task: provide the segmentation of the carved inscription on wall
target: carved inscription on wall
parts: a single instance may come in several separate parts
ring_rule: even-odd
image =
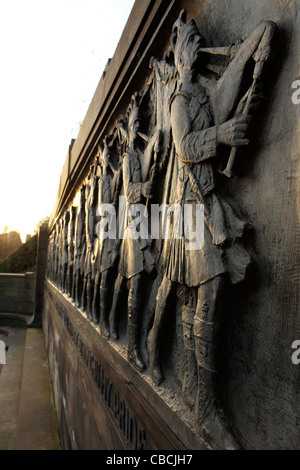
[[[118,426],[126,443],[126,449],[142,450],[147,448],[147,435],[145,430],[127,402],[122,392],[120,391],[103,365],[103,360],[99,360],[95,357],[66,313],[62,309],[58,309],[59,315],[73,343],[76,347],[84,363],[100,393],[104,403],[110,412],[110,416],[114,419]]]

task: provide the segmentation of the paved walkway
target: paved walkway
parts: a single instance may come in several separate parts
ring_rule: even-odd
[[[0,340],[4,341],[8,349],[6,355],[6,364],[0,366],[0,450],[59,450],[59,439],[57,427],[55,409],[53,403],[49,372],[42,329],[25,328],[0,325]]]

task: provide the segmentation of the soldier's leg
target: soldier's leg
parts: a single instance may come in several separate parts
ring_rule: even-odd
[[[80,270],[78,269],[77,268],[74,277],[74,285],[75,299],[75,303],[78,308],[80,308],[81,304],[81,281]]]
[[[180,298],[182,305],[182,325],[184,349],[184,373],[182,385],[182,390],[183,398],[190,408],[194,407],[197,390],[198,376],[195,350],[194,327],[194,321],[196,306],[196,298],[195,291],[183,286],[180,293]]]
[[[240,447],[232,435],[230,429],[226,416],[225,416],[220,398],[220,385],[218,382],[220,347],[220,317],[222,309],[224,286],[224,281],[223,277],[219,276],[206,283],[199,287],[196,313],[194,321],[194,329],[196,353],[198,372],[198,390],[195,409],[196,419],[197,424],[200,430],[208,440],[221,448],[230,449],[236,449]]]
[[[109,316],[110,337],[115,340],[119,339],[118,338],[117,325],[117,309],[119,301],[120,294],[124,278],[119,274],[118,274],[114,287],[114,292],[113,301]]]
[[[90,321],[92,321],[92,309],[93,291],[93,286],[91,273],[89,273],[87,277],[87,315]]]
[[[109,321],[108,323],[109,317],[109,306],[108,301],[109,303],[109,297],[108,278],[109,270],[106,270],[102,272],[101,276],[100,289],[99,287],[100,295],[100,330],[103,336],[107,338],[109,338],[110,334],[109,333]]]
[[[148,302],[144,312],[143,325],[142,330],[141,349],[142,353],[145,358],[146,362],[148,362],[148,357],[147,340],[149,332],[153,324],[155,313],[156,303],[156,299],[159,287],[162,281],[162,277],[159,273],[153,282]]]
[[[67,292],[67,265],[68,267],[67,263],[64,263],[62,269],[62,292],[65,293]]]
[[[75,300],[74,277],[74,264],[70,269],[70,288],[69,286],[70,292],[70,296],[73,303]]]
[[[162,336],[166,319],[166,315],[168,300],[173,288],[174,284],[164,276],[161,284],[158,290],[156,304],[153,326],[148,337],[148,352],[150,373],[155,384],[158,385],[164,380],[161,365],[160,348],[162,340]]]
[[[73,270],[73,265],[68,265],[67,278],[67,291],[68,295],[72,298],[72,288]]]
[[[100,277],[100,273],[97,271],[94,282],[94,287],[92,305],[92,315],[93,323],[96,325],[98,325],[99,321],[99,312],[97,304],[99,290],[98,289]]]
[[[87,280],[87,276],[88,275],[84,274],[83,284],[81,294],[81,309],[84,311],[86,311],[86,294]]]
[[[135,368],[141,372],[145,369],[145,365],[141,357],[140,352],[140,342],[141,336],[140,334],[142,314],[141,301],[141,289],[142,275],[141,273],[134,276],[130,279],[130,287],[128,297],[128,317],[127,334],[128,338],[127,355],[129,361],[133,364]]]

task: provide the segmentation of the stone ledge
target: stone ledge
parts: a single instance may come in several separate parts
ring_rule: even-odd
[[[93,421],[93,426],[98,430],[99,446],[104,443],[104,448],[114,449],[117,447],[105,447],[105,445],[119,445],[126,449],[134,449],[135,442],[127,442],[121,425],[121,432],[117,421],[115,405],[110,405],[104,389],[104,382],[110,385],[114,397],[112,403],[119,397],[125,400],[123,406],[129,410],[139,432],[145,431],[147,438],[144,444],[144,449],[182,449],[207,450],[209,447],[195,431],[193,427],[193,414],[178,398],[180,390],[169,392],[172,387],[168,387],[168,381],[162,387],[155,387],[147,373],[139,374],[126,359],[124,352],[124,345],[105,340],[100,334],[98,329],[88,321],[85,315],[70,302],[67,296],[63,294],[47,280],[46,283],[44,327],[52,381],[56,383],[55,396],[56,404],[62,415],[64,407],[63,402],[69,404],[72,396],[77,396],[77,409],[85,408],[85,416],[89,415]],[[68,425],[76,437],[76,445],[80,448],[80,439],[84,440],[86,436],[80,436],[82,425],[76,427],[76,422],[80,422],[80,418],[72,416],[74,412],[70,405],[64,412],[68,417]],[[63,370],[66,366],[68,370],[67,376],[61,376],[58,366]],[[96,366],[101,370],[102,379],[97,375]],[[106,422],[106,435],[103,435],[103,422]],[[114,440],[108,435],[114,433]],[[118,434],[119,444],[115,443]]]

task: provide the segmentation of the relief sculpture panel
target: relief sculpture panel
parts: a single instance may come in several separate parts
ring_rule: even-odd
[[[269,79],[269,66],[276,51],[277,25],[270,21],[262,22],[247,38],[234,44],[209,47],[193,19],[187,20],[183,9],[170,32],[170,45],[161,58],[151,58],[149,66],[150,74],[143,89],[133,95],[126,114],[117,122],[111,132],[100,142],[88,175],[71,207],[57,220],[49,241],[48,256],[48,277],[81,311],[110,344],[126,343],[126,358],[139,374],[147,374],[158,389],[171,373],[180,383],[182,398],[188,409],[193,410],[197,433],[215,449],[237,449],[241,447],[226,411],[221,376],[221,345],[227,294],[230,287],[245,282],[253,262],[244,239],[256,228],[232,207],[226,193],[227,181],[238,173],[239,162],[259,131],[254,115],[264,103],[264,91]],[[179,311],[181,340],[176,343],[180,351],[174,354],[174,336],[179,333],[174,326]],[[168,364],[181,361],[180,373]]]

